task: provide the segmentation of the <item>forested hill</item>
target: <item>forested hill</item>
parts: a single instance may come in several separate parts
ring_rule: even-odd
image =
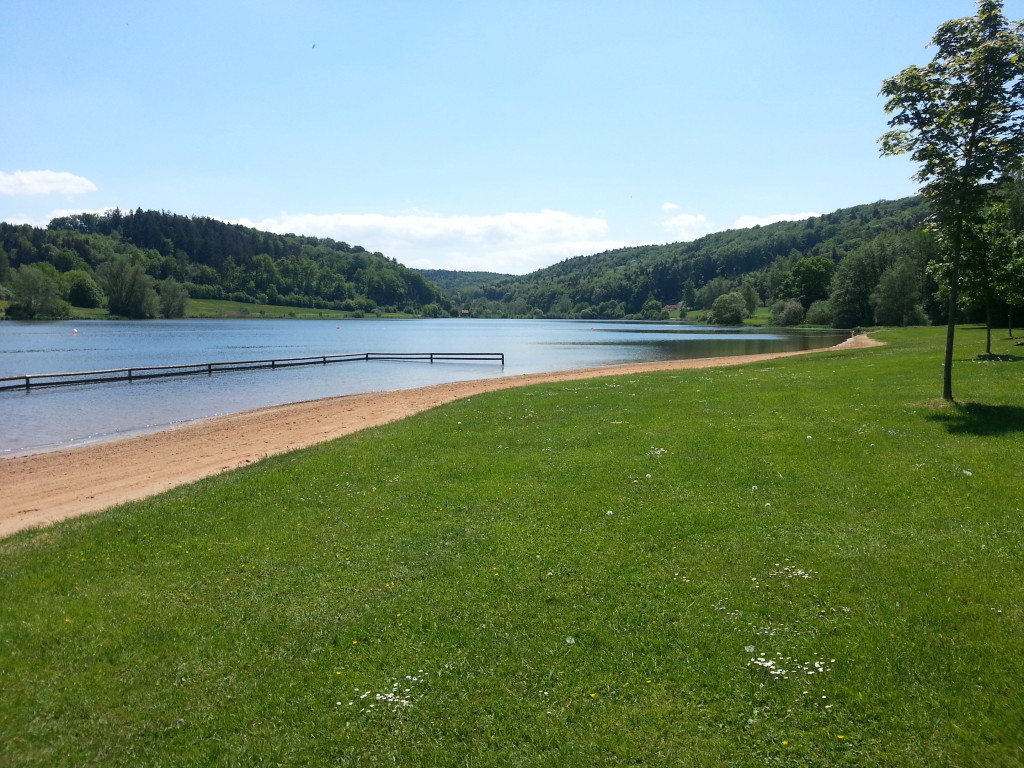
[[[287,234],[280,235],[204,217],[189,217],[158,211],[123,212],[115,209],[99,215],[86,213],[54,219],[46,229],[0,222],[0,287],[11,282],[14,271],[23,265],[51,264],[50,276],[83,275],[109,293],[112,270],[123,276],[125,264],[141,269],[155,287],[170,279],[184,287],[190,297],[368,312],[372,311],[449,312],[452,307],[441,291],[423,276],[378,253],[330,239]],[[149,307],[119,308],[118,314],[146,317],[155,313],[151,301]],[[66,295],[68,279],[58,280]]]
[[[80,307],[107,307],[112,314],[131,317],[178,316],[184,313],[187,297],[342,310],[354,313],[399,312],[431,316],[470,314],[481,317],[662,318],[665,305],[711,310],[714,322],[739,322],[743,316],[714,310],[721,296],[750,312],[758,305],[796,302],[777,323],[811,322],[841,325],[900,324],[934,316],[936,286],[925,267],[936,254],[934,240],[920,229],[929,209],[921,197],[863,205],[804,220],[711,234],[692,242],[628,248],[573,258],[522,277],[483,272],[414,271],[379,253],[326,238],[270,233],[205,217],[189,217],[156,211],[86,213],[54,219],[46,229],[0,222],[0,299],[12,302],[6,314],[12,317],[60,317],[69,304]]]
[[[516,276],[500,273],[476,271],[464,271],[437,269],[418,269],[417,271],[427,279],[434,283],[448,295],[453,295],[467,288],[498,283],[513,279]]]
[[[803,220],[715,233],[691,242],[625,248],[571,259],[524,276],[502,279],[487,285],[467,285],[452,296],[457,305],[466,307],[481,316],[619,317],[651,313],[651,307],[680,304],[690,308],[710,308],[715,298],[750,282],[762,304],[778,298],[794,266],[802,260],[821,256],[834,266],[849,255],[877,240],[909,233],[919,228],[929,212],[926,202],[918,196],[866,204]]]

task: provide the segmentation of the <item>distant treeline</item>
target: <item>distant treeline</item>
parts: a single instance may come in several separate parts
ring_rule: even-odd
[[[664,319],[672,311],[702,310],[707,320],[725,324],[739,323],[759,306],[770,306],[773,324],[807,323],[845,327],[943,322],[942,245],[925,225],[930,207],[922,197],[862,205],[803,220],[710,234],[692,242],[633,247],[573,258],[521,277],[486,272],[414,271],[380,254],[326,238],[275,234],[211,219],[140,210],[55,218],[46,228],[0,223],[0,299],[9,301],[8,317],[60,317],[69,307],[105,307],[113,314],[130,317],[181,316],[188,297],[349,311],[353,313],[396,312],[432,316]],[[981,221],[973,222],[968,233],[973,253],[963,291],[965,318],[993,317],[1024,302],[1024,279],[1018,274],[1024,248],[1024,186],[1009,185]]]
[[[0,284],[13,296],[16,273],[23,266],[50,266],[41,270],[50,280],[56,280],[65,300],[75,300],[68,275],[89,278],[104,295],[112,291],[112,272],[124,273],[125,264],[142,271],[155,291],[164,281],[173,280],[189,297],[365,312],[373,311],[447,314],[453,308],[439,288],[419,274],[378,253],[325,238],[274,234],[205,217],[189,217],[158,211],[123,212],[117,209],[101,214],[81,214],[53,219],[46,228],[0,223]],[[150,316],[156,312],[151,301],[129,309],[129,316]],[[90,301],[104,301],[109,297],[92,295]]]
[[[493,281],[462,285],[451,295],[455,303],[480,316],[612,318],[661,317],[665,306],[712,310],[716,301],[726,294],[744,296],[747,307],[793,301],[800,303],[799,323],[815,302],[830,301],[830,306],[819,305],[815,320],[848,327],[876,323],[875,307],[885,303],[879,294],[871,304],[884,274],[899,266],[901,289],[912,293],[915,317],[936,316],[941,310],[933,298],[937,287],[925,268],[936,253],[936,242],[921,229],[930,212],[927,202],[920,196],[862,205],[803,220],[716,233],[691,242],[625,248],[571,259],[522,277],[500,276]],[[794,311],[784,320],[794,321]]]

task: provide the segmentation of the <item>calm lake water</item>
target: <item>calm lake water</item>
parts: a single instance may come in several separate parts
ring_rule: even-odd
[[[0,392],[0,456],[99,441],[216,415],[332,396],[401,389],[445,382],[639,362],[798,350],[830,346],[846,338],[845,332],[726,329],[686,324],[588,321],[439,319],[435,320],[248,320],[65,321],[44,323],[0,322],[0,377],[130,367],[281,358],[368,352],[504,352],[507,363],[359,361],[283,369],[229,372],[136,382]]]

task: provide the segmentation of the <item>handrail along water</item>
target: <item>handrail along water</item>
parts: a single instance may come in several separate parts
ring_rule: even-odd
[[[143,366],[76,372],[33,374],[0,377],[0,391],[30,390],[34,388],[117,382],[200,374],[212,375],[214,372],[279,368],[338,362],[363,361],[427,361],[431,362],[448,360],[463,361],[491,361],[505,363],[504,353],[427,352],[418,353],[365,352],[342,354],[257,360],[212,362],[192,364],[157,366]]]

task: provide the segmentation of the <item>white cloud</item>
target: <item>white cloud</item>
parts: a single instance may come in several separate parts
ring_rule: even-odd
[[[663,221],[662,226],[676,241],[691,241],[711,233],[726,229],[714,223],[703,214],[676,213]],[[818,213],[809,212],[794,214],[779,214],[765,217],[745,216],[738,217],[729,229],[742,229],[771,224],[784,221],[798,221],[822,215]],[[663,212],[670,213],[680,210],[680,206],[667,201],[660,206]]]
[[[46,228],[54,218],[84,214],[104,215],[116,206],[107,206],[102,208],[92,209],[81,208],[53,209],[46,212],[34,215],[18,213],[3,215],[0,220],[10,224],[19,225],[27,224],[39,228]]]
[[[380,252],[410,267],[524,274],[573,256],[596,253],[630,244],[608,238],[608,224],[605,218],[576,216],[562,211],[543,210],[538,212],[500,214],[488,216],[438,216],[419,213],[395,216],[376,214],[284,214],[259,221],[243,219],[233,222],[267,231],[329,237]]]
[[[749,228],[756,226],[763,226],[784,221],[799,221],[814,217],[820,216],[820,213],[812,212],[807,213],[789,214],[779,214],[765,217],[745,216],[739,217],[734,223],[732,228],[736,229]]]
[[[710,221],[704,214],[690,214],[682,213],[671,217],[663,222],[663,226],[671,235],[675,239],[681,241],[688,241],[696,239],[716,230]],[[662,206],[663,210],[672,210]]]
[[[88,179],[70,173],[44,170],[40,171],[16,171],[12,173],[0,172],[0,196],[28,196],[58,194],[67,195],[76,195],[96,191],[96,185]]]

